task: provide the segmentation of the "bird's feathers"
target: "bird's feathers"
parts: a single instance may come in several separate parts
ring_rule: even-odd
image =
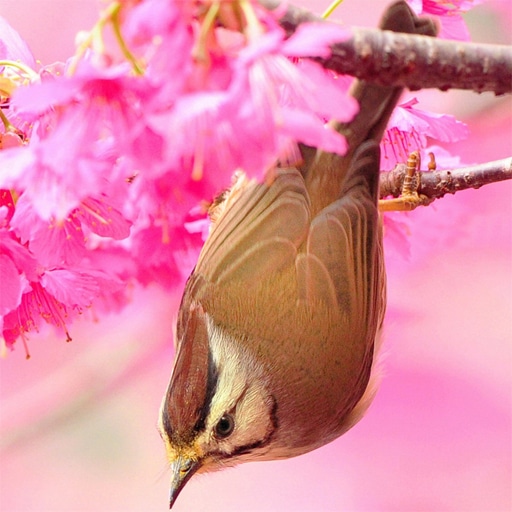
[[[375,334],[380,326],[383,292],[374,285],[380,274],[380,239],[376,201],[378,182],[379,149],[375,143],[367,143],[354,155],[354,162],[341,182],[332,184],[338,190],[339,198],[311,218],[310,196],[304,177],[295,169],[274,169],[271,182],[258,183],[241,178],[233,192],[226,195],[194,271],[187,285],[181,308],[179,325],[185,326],[189,304],[198,303],[214,322],[236,339],[263,364],[280,368],[269,377],[275,386],[288,388],[278,405],[283,409],[293,409],[297,439],[289,436],[288,441],[299,453],[307,445],[312,449],[346,430],[344,421],[365,392],[373,362]],[[328,431],[319,436],[317,427],[308,427],[311,403],[316,403],[318,417]],[[339,393],[326,393],[333,385]],[[325,362],[318,368],[318,356]]]
[[[223,210],[214,224],[202,251],[195,271],[210,282],[218,284],[236,281],[246,281],[249,287],[251,281],[257,281],[268,272],[278,270],[290,264],[296,256],[297,249],[306,237],[309,224],[309,210],[307,194],[300,173],[293,169],[278,169],[270,185],[248,180],[241,175],[234,187],[235,202],[229,193],[226,198],[227,206],[219,205]]]

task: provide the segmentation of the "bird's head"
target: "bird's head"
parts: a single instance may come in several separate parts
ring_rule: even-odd
[[[165,443],[172,474],[170,501],[171,507],[188,480],[197,472],[213,471],[242,462],[267,458],[273,437],[277,430],[277,403],[268,390],[263,368],[252,355],[244,351],[233,335],[216,325],[199,304],[193,304],[178,324],[178,349],[173,372],[168,389],[162,403],[159,422],[159,430]],[[237,344],[236,351],[233,344]]]

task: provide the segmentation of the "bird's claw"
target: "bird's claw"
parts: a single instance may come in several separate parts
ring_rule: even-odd
[[[379,200],[378,208],[380,212],[391,211],[411,211],[420,206],[426,206],[434,200],[427,196],[418,193],[421,181],[421,159],[418,151],[415,151],[409,155],[407,162],[406,172],[404,176],[401,192],[399,197],[395,198]],[[435,170],[436,166],[434,154],[430,152],[430,161],[428,165],[429,170]]]

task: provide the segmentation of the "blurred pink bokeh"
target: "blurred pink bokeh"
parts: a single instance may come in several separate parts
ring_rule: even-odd
[[[448,197],[429,208],[408,214],[406,221],[411,254],[407,259],[388,246],[389,302],[385,336],[384,376],[380,391],[365,419],[342,438],[316,452],[283,462],[256,463],[193,479],[176,502],[175,511],[451,511],[499,512],[512,510],[512,187],[510,181]],[[0,362],[0,512],[153,511],[167,510],[168,476],[163,447],[155,427],[159,404],[170,373],[172,358],[172,319],[178,299],[152,288],[135,293],[132,305],[121,315],[94,324],[83,322],[72,326],[73,343],[67,344],[50,332],[30,337],[31,360],[25,361],[21,345]],[[45,64],[72,54],[74,33],[93,24],[99,2],[92,0],[0,0],[0,12],[29,42],[35,55]],[[471,125],[471,138],[450,148],[470,164],[507,157],[512,147],[512,105],[510,98],[496,99],[489,95],[432,92],[427,93],[428,107],[440,112],[449,109]],[[501,15],[483,7],[468,20],[475,40],[507,42],[512,14],[506,2],[494,2]],[[375,26],[386,2],[370,0],[348,0],[340,10],[344,21],[360,25]],[[329,1],[295,2],[321,11]]]

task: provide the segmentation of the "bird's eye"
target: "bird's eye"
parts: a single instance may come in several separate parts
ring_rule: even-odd
[[[225,438],[229,436],[233,431],[235,426],[234,417],[229,414],[224,414],[219,421],[215,427],[215,433],[217,437],[221,438]]]

